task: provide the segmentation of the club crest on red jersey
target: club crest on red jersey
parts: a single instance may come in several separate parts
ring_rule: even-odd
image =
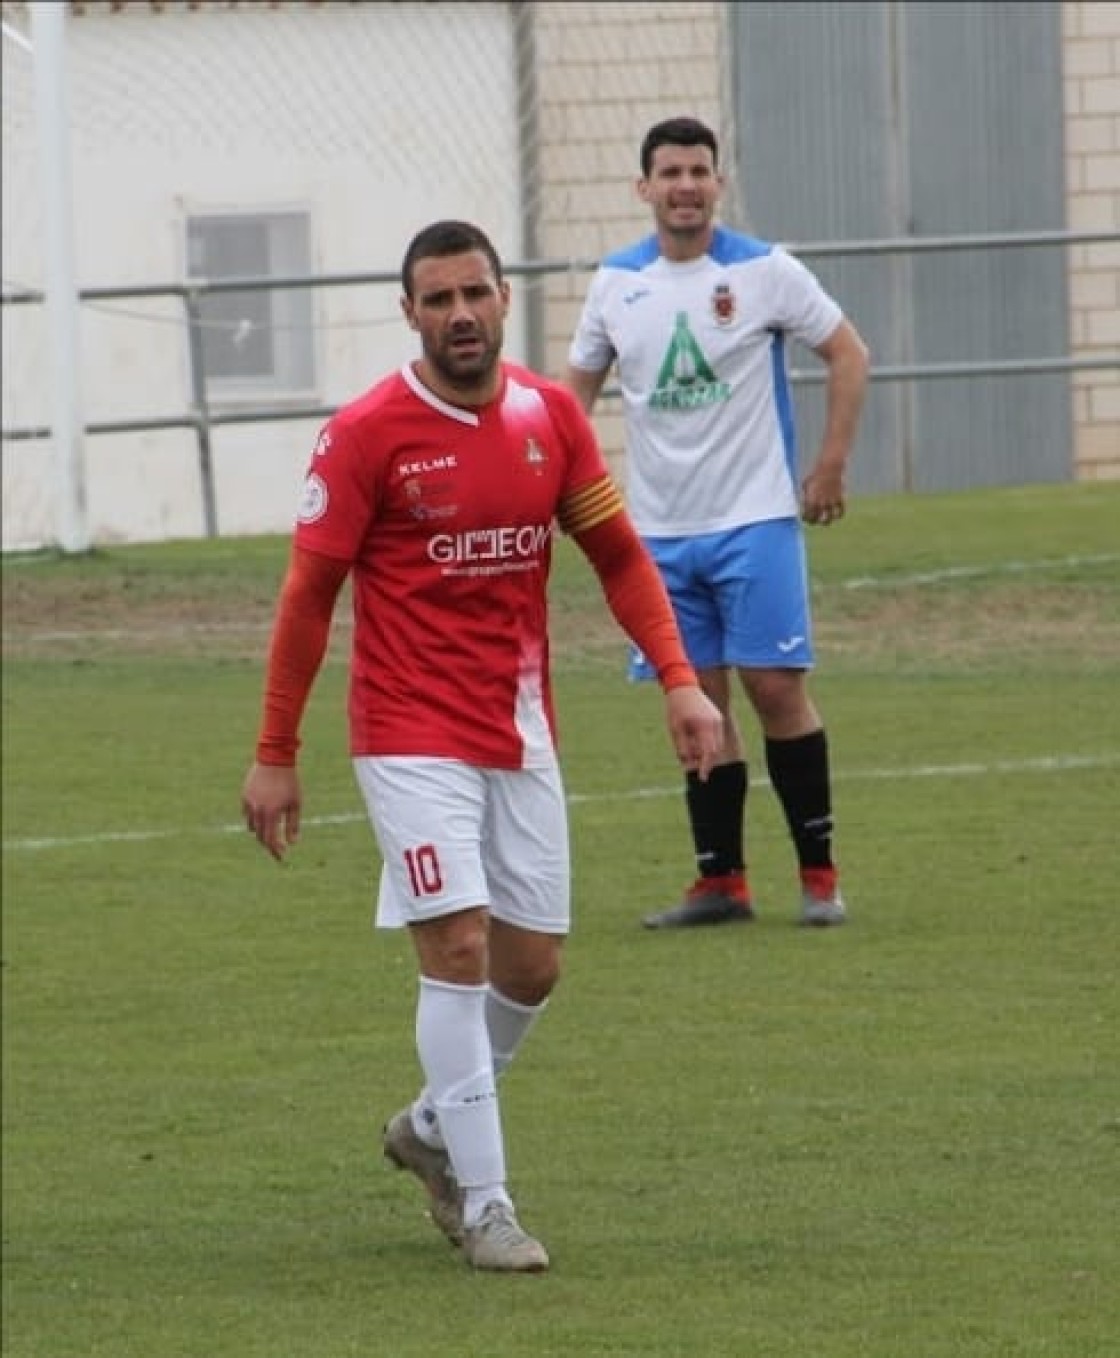
[[[717,325],[728,325],[734,320],[736,312],[736,299],[730,284],[723,282],[715,285],[712,297],[712,313]]]
[[[535,439],[529,438],[526,443],[525,454],[525,460],[537,475],[541,475],[547,460],[547,456]]]

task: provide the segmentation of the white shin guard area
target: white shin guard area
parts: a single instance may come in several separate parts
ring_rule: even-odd
[[[417,1048],[441,1130],[458,1182],[463,1189],[503,1185],[506,1177],[504,1148],[486,1014],[487,987],[454,985],[421,976],[416,1018]]]

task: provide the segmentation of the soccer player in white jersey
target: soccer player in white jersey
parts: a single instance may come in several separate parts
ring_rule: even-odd
[[[380,926],[408,925],[420,969],[415,1035],[426,1087],[384,1127],[384,1154],[423,1182],[434,1222],[476,1269],[539,1273],[550,1263],[544,1246],[520,1227],[508,1191],[497,1082],[547,1001],[559,973],[561,946],[569,927],[569,844],[549,670],[546,595],[554,522],[571,535],[591,561],[618,623],[654,664],[665,693],[668,730],[682,765],[704,778],[722,743],[722,715],[701,690],[685,655],[665,588],[613,484],[587,418],[570,391],[500,357],[510,291],[490,239],[470,222],[436,222],[415,236],[404,257],[402,309],[420,338],[422,355],[339,411],[322,432],[313,451],[271,642],[257,754],[241,789],[246,826],[277,860],[298,836],[302,798],[296,763],[301,717],[326,649],[336,598],[345,579],[352,576],[354,624],[349,701],[351,754],[383,861],[377,916]]]
[[[753,919],[744,848],[748,774],[743,737],[731,710],[736,670],[761,727],[766,765],[789,826],[800,872],[799,919],[809,925],[835,925],[847,918],[832,849],[833,823],[828,743],[821,719],[808,693],[806,676],[814,661],[802,521],[830,525],[845,512],[845,472],[867,383],[868,351],[854,327],[808,269],[780,247],[730,230],[715,221],[723,184],[714,132],[695,118],[677,117],[652,126],[642,142],[637,192],[653,212],[654,234],[605,257],[593,278],[570,349],[566,380],[589,413],[614,365],[625,408],[627,505],[666,582],[686,647],[705,691],[725,715],[725,740],[717,765],[706,782],[686,773],[686,800],[699,876],[679,901],[642,919],[652,929]],[[811,348],[827,365],[827,410],[822,444],[799,484],[786,358],[789,339]],[[638,654],[633,675],[649,672]]]

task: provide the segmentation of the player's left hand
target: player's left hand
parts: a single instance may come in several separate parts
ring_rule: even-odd
[[[701,780],[705,780],[722,753],[724,741],[723,719],[719,710],[697,685],[672,688],[666,695],[669,731],[680,762],[685,769],[696,772]]]
[[[805,522],[826,526],[844,516],[846,506],[842,469],[817,464],[806,476],[802,484],[802,517]]]

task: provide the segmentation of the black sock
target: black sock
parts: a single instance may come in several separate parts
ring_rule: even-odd
[[[833,829],[827,736],[821,729],[804,736],[783,740],[767,739],[765,743],[766,761],[772,784],[783,808],[801,868],[826,868],[832,866],[831,844]]]
[[[747,765],[743,760],[713,767],[706,782],[702,782],[696,773],[688,772],[686,779],[686,801],[698,869],[702,878],[717,877],[744,870],[743,821],[748,785]]]

